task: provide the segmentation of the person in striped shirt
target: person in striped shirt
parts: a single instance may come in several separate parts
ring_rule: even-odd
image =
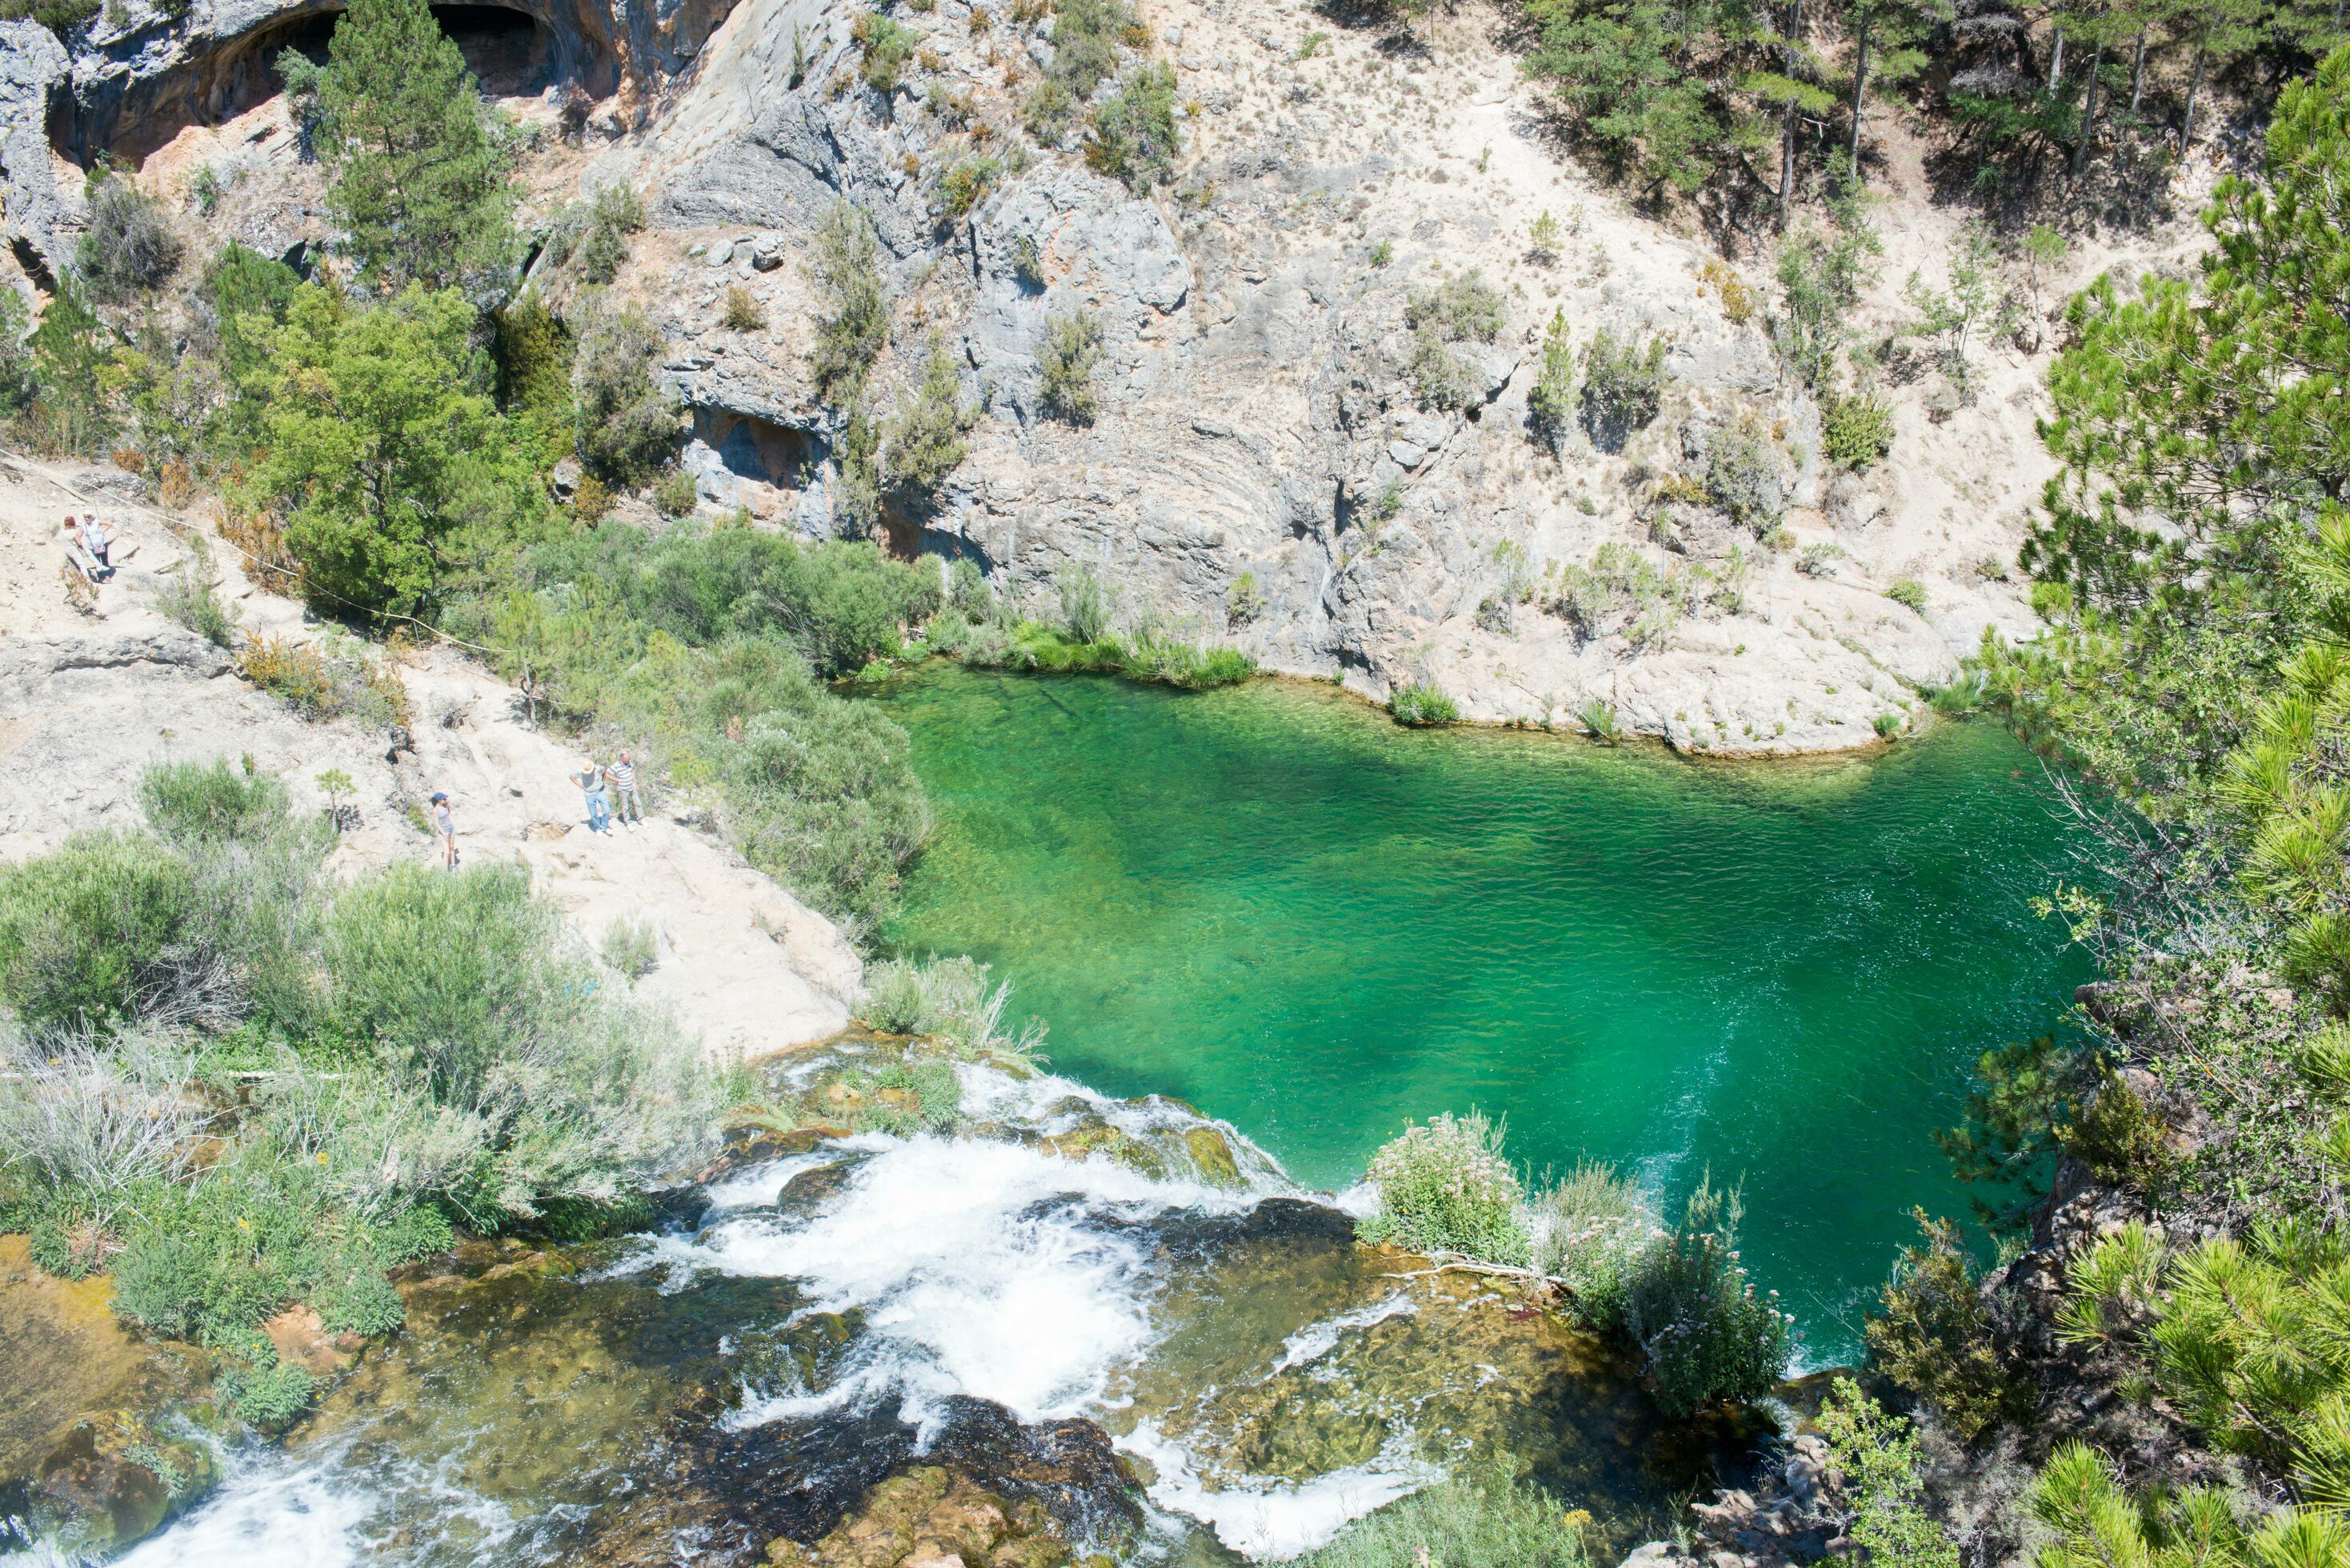
[[[605,770],[613,792],[615,819],[625,824],[641,826],[641,808],[638,778],[629,750],[623,748],[617,753],[617,759]]]

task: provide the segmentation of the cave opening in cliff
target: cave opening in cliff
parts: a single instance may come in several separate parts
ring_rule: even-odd
[[[693,410],[693,439],[715,455],[716,465],[703,467],[703,489],[724,505],[742,507],[762,521],[785,522],[829,453],[826,443],[813,432],[758,417],[722,409],[698,408]]]
[[[169,143],[191,125],[219,126],[244,114],[284,91],[276,63],[289,49],[323,65],[341,12],[340,6],[279,17],[228,39],[157,78],[130,81],[115,92],[89,101],[64,100],[52,119],[52,140],[61,153],[80,164],[108,152],[136,163]],[[500,4],[433,5],[443,33],[455,43],[485,95],[495,98],[536,95],[564,80],[576,80],[594,97],[605,96],[617,86],[618,63],[597,39],[579,32],[560,33],[529,13]]]

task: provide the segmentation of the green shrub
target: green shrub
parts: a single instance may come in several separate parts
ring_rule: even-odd
[[[1297,1560],[1303,1568],[1586,1568],[1592,1559],[1583,1527],[1557,1499],[1535,1486],[1498,1474],[1478,1479],[1452,1477],[1382,1508],[1353,1524],[1329,1544]]]
[[[287,702],[305,719],[315,722],[342,718],[369,729],[407,722],[410,711],[406,686],[390,662],[374,653],[366,643],[338,628],[329,628],[311,642],[300,643],[271,634],[251,640],[238,657],[238,672],[259,688]]]
[[[1575,711],[1575,720],[1588,737],[1603,745],[1616,745],[1623,737],[1619,718],[1613,704],[1602,699],[1592,698],[1579,704]]]
[[[681,407],[658,386],[652,372],[661,350],[661,338],[648,317],[634,305],[617,306],[598,295],[583,303],[570,322],[575,342],[571,376],[577,455],[591,472],[626,488],[642,483],[667,460],[685,432],[689,421]]]
[[[836,406],[844,405],[860,394],[888,336],[888,304],[883,291],[879,247],[863,210],[845,201],[835,203],[816,238],[807,269],[822,305],[809,369],[819,399]]]
[[[1414,295],[1407,304],[1406,325],[1415,330],[1430,327],[1445,340],[1470,340],[1490,343],[1497,338],[1506,320],[1501,295],[1482,280],[1480,270],[1473,268],[1441,283],[1432,291]]]
[[[1899,733],[1905,722],[1899,713],[1886,712],[1876,715],[1872,722],[1872,728],[1880,740],[1891,741]]]
[[[1830,1479],[1843,1490],[1851,1517],[1845,1532],[1868,1553],[1868,1562],[1914,1568],[1960,1568],[1957,1542],[1922,1507],[1925,1491],[1922,1456],[1909,1420],[1887,1415],[1848,1377],[1838,1376],[1816,1422],[1829,1447]]]
[[[248,754],[241,768],[234,768],[223,758],[207,764],[192,762],[154,763],[145,771],[139,785],[139,803],[151,828],[167,839],[181,844],[264,838],[286,824],[290,816],[289,796],[276,777],[259,773]]]
[[[58,852],[0,870],[0,993],[27,1026],[37,1029],[103,1028],[136,1021],[180,1022],[192,1014],[226,1019],[238,1008],[233,965],[219,949],[195,877],[185,864],[147,836],[115,832],[75,836]]]
[[[47,29],[62,42],[70,43],[74,32],[102,10],[101,0],[0,0],[0,18],[16,19],[28,17]]]
[[[878,1028],[892,1033],[934,1036],[947,1040],[960,1055],[972,1059],[1009,1055],[1033,1062],[1042,1039],[1042,1025],[1031,1023],[1018,1037],[1005,1034],[1002,1020],[1011,996],[1008,984],[988,985],[989,967],[962,955],[925,961],[892,960],[873,965],[868,971],[863,1016]]]
[[[234,488],[244,507],[282,516],[284,547],[303,568],[302,587],[316,606],[333,615],[431,612],[440,602],[455,535],[469,528],[495,534],[530,524],[545,499],[525,452],[495,404],[493,369],[476,332],[480,318],[472,300],[453,289],[432,294],[415,286],[361,309],[328,281],[297,285],[287,300],[285,323],[270,335],[259,459]]]
[[[1822,409],[1825,453],[1835,466],[1852,472],[1865,471],[1887,455],[1894,442],[1895,431],[1891,406],[1873,392],[1864,392],[1852,397],[1825,399]]]
[[[1425,1125],[1414,1125],[1378,1150],[1366,1178],[1378,1197],[1378,1213],[1357,1225],[1364,1239],[1421,1251],[1456,1253],[1481,1261],[1514,1265],[1526,1263],[1531,1250],[1519,1176],[1503,1154],[1503,1127],[1472,1111],[1465,1116],[1440,1115]]]
[[[1866,1323],[1864,1334],[1874,1367],[1897,1385],[1915,1394],[1960,1442],[1970,1443],[1999,1421],[2022,1416],[2024,1395],[2011,1376],[1993,1341],[1977,1266],[1950,1222],[1931,1220],[1918,1210],[1924,1243],[1905,1249],[1882,1293],[1882,1313]]]
[[[1055,580],[1065,626],[1070,636],[1082,644],[1098,643],[1107,635],[1114,604],[1114,594],[1089,568],[1078,565],[1064,570]]]
[[[1783,509],[1784,493],[1776,459],[1766,432],[1742,422],[1735,428],[1719,428],[1712,432],[1707,444],[1705,486],[1709,499],[1736,522],[1761,531],[1777,521]]]
[[[1173,68],[1163,62],[1148,62],[1129,73],[1115,94],[1097,110],[1084,156],[1089,167],[1119,179],[1137,193],[1144,193],[1170,179],[1180,140],[1175,116],[1176,81]]]
[[[1139,24],[1137,15],[1124,0],[1066,0],[1056,6],[1052,38],[1055,52],[1048,71],[1047,81],[1077,102],[1090,99],[1100,83],[1116,72],[1119,40]]]
[[[223,649],[233,646],[236,628],[235,618],[217,592],[217,574],[210,548],[201,535],[191,541],[189,555],[159,589],[156,601],[158,610],[170,619]]]
[[[805,891],[829,914],[858,930],[871,929],[894,903],[900,873],[930,832],[930,815],[920,785],[906,761],[907,738],[895,722],[868,710],[838,711],[819,701],[812,683],[808,696],[791,706],[763,711],[744,722],[742,740],[724,749],[722,776],[732,800],[731,825],[751,862]]]
[[[30,434],[48,452],[91,455],[102,450],[117,425],[115,407],[109,394],[116,367],[117,341],[88,307],[79,286],[70,275],[58,278],[58,287],[29,338],[34,400],[28,411]]]
[[[1571,1306],[1577,1317],[1596,1333],[1614,1334],[1624,1327],[1630,1288],[1662,1236],[1650,1201],[1634,1181],[1619,1178],[1605,1164],[1579,1164],[1567,1178],[1540,1191],[1532,1203],[1530,1264],[1538,1272],[1567,1282]]]
[[[1102,348],[1102,332],[1097,317],[1082,308],[1071,314],[1049,317],[1040,357],[1039,400],[1045,412],[1074,425],[1090,425],[1096,416],[1099,399],[1092,377]]]
[[[900,627],[927,618],[941,602],[937,572],[890,560],[867,540],[806,545],[763,531],[681,524],[655,538],[640,528],[612,523],[546,541],[523,558],[513,590],[467,604],[452,622],[464,636],[514,650],[507,670],[518,674],[524,659],[563,713],[646,739],[663,757],[669,783],[712,790],[723,826],[745,855],[828,915],[860,926],[893,908],[903,862],[920,844],[928,821],[902,731],[872,707],[832,696],[813,677],[847,675],[899,650]],[[751,733],[762,716],[774,720],[764,739]]]
[[[1439,689],[1426,681],[1416,681],[1395,688],[1388,700],[1388,711],[1398,723],[1409,727],[1429,727],[1448,725],[1459,722],[1458,705]]]
[[[876,11],[858,12],[852,25],[851,36],[860,49],[860,76],[869,88],[887,96],[902,85],[906,67],[912,62],[920,43],[919,36],[908,27]]]
[[[1252,622],[1263,613],[1265,606],[1265,595],[1253,570],[1243,570],[1235,576],[1228,591],[1226,614],[1228,625],[1235,627]]]
[[[1755,1293],[1737,1256],[1736,1233],[1742,1209],[1738,1194],[1715,1188],[1703,1179],[1689,1199],[1682,1218],[1661,1241],[1626,1293],[1625,1331],[1644,1350],[1659,1403],[1669,1413],[1685,1416],[1720,1403],[1751,1403],[1770,1393],[1784,1376],[1791,1347],[1788,1318]]]
[[[909,1086],[916,1096],[921,1125],[925,1130],[941,1133],[951,1130],[961,1116],[962,1081],[951,1064],[931,1057],[916,1062],[910,1070]]]
[[[115,305],[160,286],[178,269],[185,247],[172,229],[161,202],[126,177],[109,173],[99,178],[90,197],[88,220],[76,252],[76,268],[93,301]]]
[[[862,1015],[877,1028],[893,1033],[919,1034],[944,1033],[952,1022],[964,1018],[980,1005],[984,994],[985,967],[962,955],[920,962],[890,959],[868,969]]]
[[[2170,1489],[2152,1485],[2135,1497],[2124,1487],[2115,1467],[2087,1445],[2074,1440],[2059,1446],[2043,1467],[2028,1500],[2030,1513],[2044,1532],[2032,1557],[2033,1568],[2106,1568],[2109,1564],[2199,1565],[2203,1568],[2342,1568],[2350,1563],[2350,1528],[2333,1510],[2286,1505],[2269,1511],[2250,1525],[2237,1516],[2238,1499],[2219,1485]]]
[[[970,213],[994,187],[1003,175],[1003,161],[993,156],[982,156],[960,159],[939,178],[939,200],[941,207],[952,217],[961,218]]]
[[[558,267],[575,262],[581,281],[593,286],[609,284],[628,259],[630,235],[644,230],[646,216],[641,199],[632,188],[617,184],[601,189],[589,200],[568,203],[558,214],[546,244],[545,255],[548,263]]]
[[[1447,343],[1434,327],[1423,326],[1413,333],[1411,357],[1406,369],[1420,407],[1430,410],[1458,410],[1477,402],[1483,389],[1481,370],[1471,360]]]
[[[1604,450],[1618,451],[1631,433],[1646,426],[1660,410],[1667,378],[1664,362],[1668,346],[1662,337],[1618,339],[1609,329],[1600,327],[1585,348],[1583,400],[1586,430]]]
[[[978,423],[980,410],[963,400],[960,378],[954,360],[941,338],[932,337],[920,382],[911,394],[900,398],[898,412],[886,435],[884,452],[889,487],[905,504],[928,504],[969,452],[966,435]]]
[[[1565,437],[1572,421],[1575,379],[1573,354],[1563,310],[1558,310],[1545,328],[1534,384],[1528,389],[1528,426],[1537,439],[1555,449]]]
[[[656,481],[651,493],[656,510],[664,517],[681,518],[692,513],[700,503],[699,488],[694,474],[681,467],[670,469]]]
[[[1479,400],[1484,389],[1480,367],[1451,345],[1462,341],[1491,342],[1497,337],[1504,319],[1501,298],[1474,268],[1427,293],[1414,295],[1407,305],[1406,322],[1414,336],[1408,372],[1422,407],[1455,410]]]
[[[766,325],[766,316],[755,296],[746,288],[739,285],[730,286],[725,297],[721,324],[729,331],[743,333],[763,330]]]
[[[659,950],[655,933],[643,922],[617,919],[608,927],[600,950],[604,961],[618,972],[634,981],[651,972],[658,965]]]
[[[1897,581],[1885,590],[1886,597],[1918,614],[1923,614],[1927,605],[1927,594],[1923,585],[1914,578],[1904,578]]]
[[[316,1381],[306,1369],[289,1363],[276,1361],[258,1369],[233,1369],[223,1374],[219,1386],[220,1397],[257,1429],[271,1434],[284,1432],[307,1410],[317,1391]]]

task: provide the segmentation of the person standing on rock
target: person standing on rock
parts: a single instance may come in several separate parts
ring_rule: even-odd
[[[84,547],[99,565],[100,579],[112,577],[115,570],[109,560],[111,536],[105,520],[94,514],[84,514],[81,520],[81,532]]]
[[[629,750],[624,747],[618,752],[616,761],[605,771],[613,793],[615,819],[625,825],[641,826],[641,810],[639,783]]]
[[[68,567],[93,584],[99,580],[99,569],[96,558],[90,554],[80,524],[73,514],[66,514],[57,538]]]
[[[591,832],[604,832],[609,826],[609,812],[604,769],[591,758],[584,760],[582,772],[573,776],[582,790]]]
[[[434,833],[441,840],[444,867],[453,873],[459,867],[459,853],[454,832],[452,814],[448,795],[444,793],[435,792],[431,798],[431,820]]]

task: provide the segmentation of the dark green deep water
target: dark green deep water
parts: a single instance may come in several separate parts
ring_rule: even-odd
[[[2061,874],[2077,877],[2066,830],[2043,803],[2039,763],[1994,725],[1950,725],[1876,758],[1697,764],[1651,751],[1506,732],[1406,731],[1332,691],[1270,680],[1196,696],[1114,681],[983,674],[932,663],[879,699],[907,730],[941,823],[889,936],[906,950],[973,953],[1014,984],[1014,1012],[1045,1020],[1054,1068],[1116,1096],[1163,1091],[1237,1124],[1311,1185],[1345,1187],[1407,1118],[1474,1107],[1508,1117],[1513,1151],[1531,1168],[1610,1159],[1676,1199],[1706,1170],[1745,1184],[1744,1259],[1796,1314],[1814,1366],[1846,1356],[1916,1206],[1963,1217],[1969,1204],[1929,1135],[1956,1119],[1977,1052],[2051,1026],[2089,964],[2026,904]]]

